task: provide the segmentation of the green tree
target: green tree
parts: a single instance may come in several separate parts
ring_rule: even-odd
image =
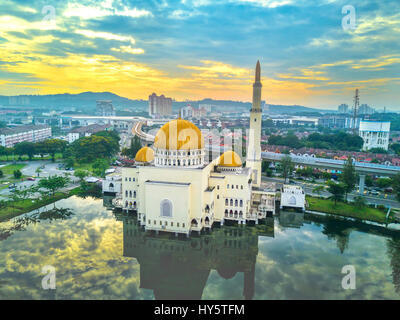
[[[5,156],[7,156],[7,151],[5,147],[0,145],[0,157]]]
[[[362,208],[366,206],[366,202],[364,197],[360,196],[358,196],[353,199],[353,201],[354,205],[359,208]]]
[[[92,135],[92,136],[79,139],[75,141],[72,145],[73,150],[76,157],[78,161],[91,162],[97,159],[102,158],[109,158],[117,152],[119,147],[120,146],[116,147],[116,141],[108,137]]]
[[[392,181],[393,182],[391,178],[380,178],[376,180],[376,185],[380,188],[386,188],[392,185]]]
[[[105,172],[109,167],[109,162],[105,159],[98,159],[93,163],[92,167],[93,171],[96,176],[104,177],[105,176]]]
[[[288,176],[289,178],[290,173],[293,169],[293,167],[294,167],[290,156],[288,155],[287,155],[283,157],[280,164],[281,166],[282,173],[282,177],[284,178],[285,183],[286,183]]]
[[[262,163],[262,172],[266,173],[269,168],[271,164],[271,162],[269,161],[263,160]]]
[[[79,179],[81,183],[83,182],[85,177],[89,176],[89,172],[85,170],[77,170],[74,172],[74,176],[78,178],[79,178]]]
[[[368,187],[372,187],[374,185],[374,181],[371,175],[366,175],[365,181],[365,185]]]
[[[320,186],[316,186],[312,191],[312,192],[317,194],[320,195],[324,189],[325,189],[323,185],[318,185]]]
[[[337,202],[342,200],[346,191],[346,185],[343,183],[336,183],[331,181],[329,182],[328,183],[328,192],[332,194],[332,198],[334,201],[336,207]]]
[[[129,148],[124,148],[121,152],[122,155],[130,158],[134,158],[135,157],[137,152],[142,148],[142,145],[140,141],[139,137],[135,136],[132,140],[131,138],[131,143]]]
[[[40,177],[40,172],[41,174],[42,170],[40,166],[38,167],[37,167],[35,171],[37,175],[37,177]]]
[[[20,179],[22,176],[22,172],[18,169],[16,170],[14,170],[13,173],[15,179]]]
[[[17,189],[19,188],[15,188],[10,191],[10,197],[12,201],[11,204],[14,208],[14,204],[17,202],[21,201],[23,197],[21,190]]]
[[[0,177],[1,179],[4,175],[3,171],[0,169]]]
[[[344,166],[343,171],[341,175],[341,179],[343,182],[345,186],[345,198],[347,201],[347,194],[354,190],[356,184],[357,178],[355,168],[353,161],[351,157],[348,157],[348,158]]]
[[[398,201],[400,201],[400,173],[397,174],[397,175],[393,177],[393,183],[392,181],[393,189],[393,190],[395,194]]]
[[[68,142],[63,140],[57,139],[50,139],[45,141],[44,140],[44,145],[48,152],[51,156],[53,163],[55,160],[55,154],[58,153],[63,153],[66,148],[68,144]]]
[[[75,163],[75,159],[73,157],[69,157],[65,159],[63,160],[65,161],[63,161],[66,168],[73,168]]]
[[[39,187],[47,190],[51,192],[54,197],[56,191],[66,187],[69,182],[69,178],[60,176],[49,176],[51,177],[41,179],[38,184]]]
[[[15,153],[21,157],[24,155],[27,155],[31,161],[36,151],[36,147],[35,143],[25,141],[17,144],[14,146],[15,150]]]

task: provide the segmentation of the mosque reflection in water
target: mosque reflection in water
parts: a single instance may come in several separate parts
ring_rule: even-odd
[[[212,232],[188,239],[184,238],[179,238],[166,234],[156,236],[144,231],[134,217],[126,216],[119,217],[123,222],[123,256],[136,258],[140,266],[140,288],[153,290],[156,299],[201,299],[205,287],[211,270],[216,270],[223,279],[231,279],[238,273],[244,273],[243,290],[243,299],[252,299],[254,295],[256,257],[258,253],[258,239],[260,235],[274,238],[274,222],[273,218],[267,220],[265,224],[252,227],[228,226],[213,229]]]
[[[335,241],[341,254],[348,248],[351,231],[355,231],[387,237],[387,245],[388,253],[391,258],[392,278],[396,292],[400,293],[400,240],[397,232],[381,227],[315,216],[305,216],[301,213],[287,212],[281,212],[278,219],[268,218],[263,224],[252,226],[226,226],[214,228],[212,232],[189,238],[177,238],[169,234],[162,234],[156,235],[145,231],[140,226],[135,217],[127,215],[118,215],[117,219],[123,221],[123,256],[137,259],[140,266],[140,288],[153,290],[156,299],[201,299],[208,279],[212,270],[216,270],[219,276],[225,279],[231,279],[239,273],[243,273],[243,299],[253,299],[255,287],[255,269],[260,236],[274,238],[274,224],[278,223],[281,230],[302,228],[306,224],[317,224],[322,226],[322,232],[330,239]]]

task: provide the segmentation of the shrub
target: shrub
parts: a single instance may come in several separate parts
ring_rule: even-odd
[[[15,179],[20,179],[22,176],[22,172],[19,170],[14,170],[13,173]]]

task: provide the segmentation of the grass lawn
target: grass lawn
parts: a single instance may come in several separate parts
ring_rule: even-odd
[[[311,197],[307,196],[308,207],[307,209],[312,211],[316,211],[338,215],[346,217],[350,217],[355,218],[362,220],[367,220],[380,223],[386,223],[386,212],[378,209],[367,207],[359,208],[351,204],[341,202],[337,202],[336,206],[334,205],[334,201],[330,200]]]
[[[11,164],[6,166],[0,167],[0,170],[2,170],[4,175],[12,175],[15,170],[20,170],[26,166],[26,164]]]
[[[74,165],[74,170],[85,170],[90,172],[94,172],[93,171],[92,167],[93,163],[86,163],[76,162]]]
[[[4,156],[0,156],[0,161],[11,161],[15,160],[16,161],[28,161],[29,159],[29,157],[25,155],[21,157],[21,159],[20,158],[18,155],[11,156],[13,155],[7,156],[9,157],[2,155]],[[51,160],[51,155],[42,157],[38,155],[32,159],[32,161],[39,160]],[[55,160],[60,159],[62,158],[62,154],[60,153],[56,153],[55,156]]]
[[[29,212],[39,208],[55,202],[62,199],[67,198],[77,193],[77,187],[68,192],[57,192],[53,197],[49,197],[45,199],[41,199],[37,201],[30,199],[14,202],[15,203],[8,202],[6,207],[0,208],[0,222],[7,220],[27,212]]]

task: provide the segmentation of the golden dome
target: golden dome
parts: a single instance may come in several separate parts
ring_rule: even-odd
[[[148,147],[142,147],[137,153],[135,157],[135,161],[140,162],[149,162],[153,161],[154,157],[154,150]]]
[[[219,162],[219,166],[230,167],[238,167],[242,166],[242,162],[239,155],[235,152],[230,150],[223,153],[220,157]]]
[[[162,126],[155,136],[154,147],[159,149],[176,150],[195,150],[204,148],[204,143],[202,135],[200,129],[191,122],[186,120],[181,119],[177,119],[169,122]]]

